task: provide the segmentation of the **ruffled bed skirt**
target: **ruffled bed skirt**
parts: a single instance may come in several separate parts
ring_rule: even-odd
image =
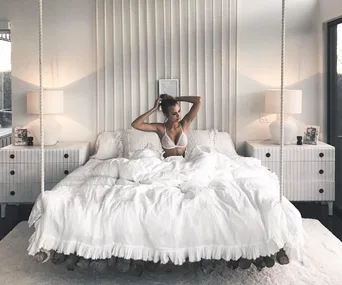
[[[67,255],[72,254],[92,260],[103,259],[108,259],[115,257],[136,260],[159,262],[163,264],[170,262],[176,265],[182,265],[185,261],[193,262],[197,262],[203,259],[211,259],[218,260],[222,259],[226,261],[237,260],[240,258],[253,259],[273,255],[283,248],[290,259],[301,260],[301,252],[304,245],[304,234],[296,237],[292,237],[290,242],[291,246],[287,246],[282,237],[277,237],[269,240],[264,243],[248,245],[243,247],[239,246],[205,246],[188,248],[160,250],[151,248],[118,244],[104,245],[106,246],[96,247],[78,242],[67,241],[63,241],[50,237],[41,236],[38,240],[36,231],[30,239],[30,245],[28,249],[30,255],[33,255],[40,250],[48,251],[52,250]]]

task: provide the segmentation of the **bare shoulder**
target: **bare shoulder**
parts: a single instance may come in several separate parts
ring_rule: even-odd
[[[182,128],[183,132],[187,134],[188,132],[189,127],[191,123],[187,123],[184,119],[184,117],[180,122],[180,124]]]
[[[153,130],[159,137],[163,136],[161,135],[164,134],[165,128],[164,124],[160,123],[151,123],[151,126],[152,124],[154,130]]]

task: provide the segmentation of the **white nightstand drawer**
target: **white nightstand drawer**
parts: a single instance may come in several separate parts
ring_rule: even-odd
[[[28,203],[30,202],[34,202],[40,193],[40,182],[34,182],[32,183],[0,183],[0,198],[2,203],[19,203],[24,202]],[[50,190],[59,182],[45,182],[45,190]]]
[[[36,164],[0,164],[0,183],[25,183],[29,184],[35,182],[40,182],[40,172],[41,174],[40,164],[36,163]],[[80,166],[78,163],[45,163],[45,182],[58,182]]]
[[[40,151],[38,148],[28,151],[24,149],[16,149],[10,146],[1,149],[0,156],[0,164],[7,164],[26,163],[38,163],[40,160]]]
[[[34,202],[34,197],[33,199],[31,188],[31,184],[21,183],[1,183],[0,186],[2,195],[2,201],[0,202],[11,203]]]
[[[75,149],[76,150],[68,149],[55,149],[57,150],[52,150],[48,152],[45,153],[45,159],[47,163],[56,162],[62,162],[62,163],[66,162],[70,162],[79,163],[80,160],[79,155],[79,150]]]
[[[284,162],[283,167],[284,165],[284,180],[301,181],[310,180],[316,180],[335,181],[335,163],[333,162]],[[261,163],[271,171],[276,173],[279,178],[280,172],[280,161],[264,161]]]
[[[284,145],[284,155],[283,157],[284,161],[289,161],[293,162],[300,161],[316,161],[320,162],[335,161],[335,148],[329,145],[319,142],[318,145]],[[246,152],[247,156],[251,156],[259,159],[262,161],[280,161],[280,146],[275,144],[271,142],[246,142]]]
[[[45,156],[45,162],[48,163],[71,162],[78,163],[82,165],[86,162],[89,156],[89,143],[85,142],[71,143],[66,142],[62,142],[52,146],[46,146],[44,152]],[[29,164],[34,163],[39,163],[41,159],[40,156],[40,146],[16,146],[10,145],[1,149],[0,156],[0,164],[4,164],[27,163]]]
[[[60,164],[52,163],[48,163],[46,164],[45,177],[45,181],[50,182],[58,182],[80,166],[78,163],[58,163]]]
[[[7,150],[5,149],[0,152],[0,164],[7,164],[24,163],[28,164],[35,163],[40,163],[40,149],[36,148],[31,150],[26,149],[24,150],[11,150],[13,149]],[[54,150],[45,150],[45,163],[58,162],[75,162],[79,163],[80,159],[79,152],[78,150],[58,149]]]
[[[0,182],[5,183],[29,183],[33,182],[41,180],[39,179],[40,175],[39,164],[0,164]]]
[[[326,181],[306,181],[302,182],[284,181],[284,196],[291,201],[335,201],[335,183]]]

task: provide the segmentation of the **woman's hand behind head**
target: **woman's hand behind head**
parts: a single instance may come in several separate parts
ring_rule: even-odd
[[[153,108],[157,110],[158,109],[160,105],[162,100],[160,95],[156,100],[154,104],[154,107]]]

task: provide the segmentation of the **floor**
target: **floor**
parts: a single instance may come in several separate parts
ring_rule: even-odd
[[[342,216],[341,212],[335,211],[333,216],[328,216],[328,205],[322,205],[319,203],[293,203],[301,213],[303,218],[313,218],[318,220],[327,228],[338,238],[342,241]],[[6,217],[2,219],[0,217],[0,240],[2,239],[20,222],[28,219],[30,213],[33,205],[31,204],[24,204],[19,206],[12,205],[6,206]]]

